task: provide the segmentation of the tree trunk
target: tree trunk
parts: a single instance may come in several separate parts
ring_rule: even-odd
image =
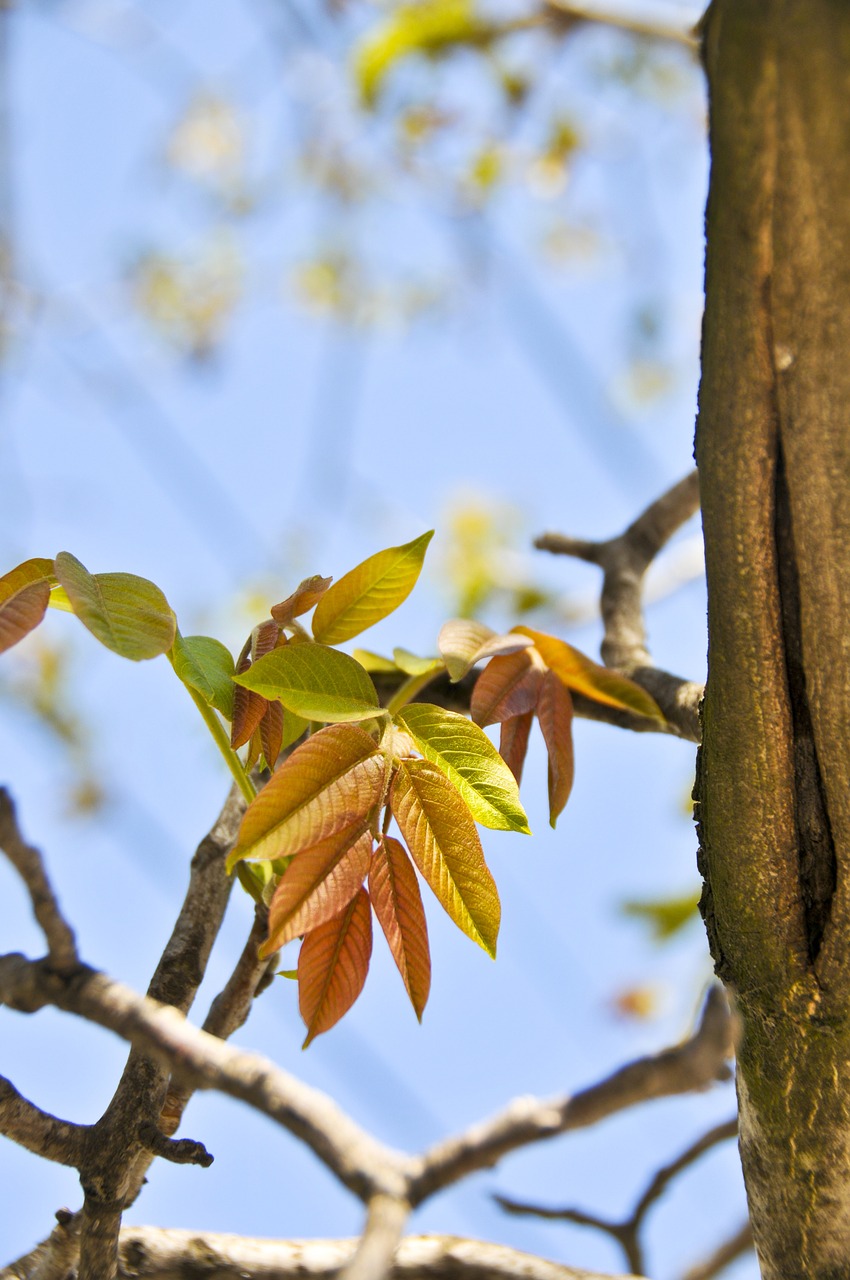
[[[709,673],[697,794],[706,923],[718,973],[735,991],[743,1023],[738,1072],[742,1160],[762,1274],[772,1279],[850,1277],[850,4],[845,0],[714,0],[706,20],[704,51],[710,86],[712,167],[707,219],[706,308],[697,443],[705,529],[709,602]]]

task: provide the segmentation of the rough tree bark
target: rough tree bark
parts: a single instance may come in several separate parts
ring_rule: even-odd
[[[704,886],[703,909],[718,973],[736,992],[744,1026],[739,1058],[741,1150],[757,1249],[765,1278],[850,1276],[850,607],[850,7],[845,0],[714,0],[705,22],[705,58],[710,86],[712,170],[707,219],[707,301],[697,442],[707,555],[710,645],[698,798]]]

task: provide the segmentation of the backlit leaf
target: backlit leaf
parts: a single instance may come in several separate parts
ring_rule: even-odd
[[[515,653],[530,646],[531,640],[515,631],[501,636],[483,623],[465,619],[455,619],[444,624],[438,636],[438,648],[453,682],[459,681],[478,661],[500,654]]]
[[[370,815],[382,801],[386,778],[386,758],[372,738],[355,725],[331,725],[312,735],[283,762],[249,806],[242,819],[236,843],[227,860],[228,872],[239,860],[266,861],[291,855]]]
[[[294,592],[282,602],[272,607],[271,616],[281,628],[289,623],[295,618],[307,612],[316,605],[331,584],[332,578],[324,578],[317,574],[302,581]]]
[[[427,703],[416,703],[405,707],[396,717],[396,722],[409,733],[422,755],[440,768],[459,793],[475,819],[489,828],[529,833],[527,817],[521,804],[515,779],[496,749],[483,731],[464,716]]]
[[[384,835],[373,853],[369,874],[368,888],[373,908],[386,938],[417,1016],[420,1022],[430,989],[431,969],[427,926],[416,873],[404,848],[398,840]]]
[[[40,623],[46,611],[50,596],[50,586],[54,573],[53,562],[45,558],[33,558],[22,563],[0,578],[0,652],[12,647]]]
[[[132,574],[118,573],[91,574],[71,553],[61,552],[54,561],[55,575],[67,594],[76,616],[105,646],[123,657],[136,661],[153,658],[172,648],[176,632],[175,618],[163,593],[152,582]]]
[[[543,672],[535,663],[526,649],[515,653],[492,658],[476,681],[471,697],[470,710],[473,721],[480,726],[499,723],[532,710],[536,704]]]
[[[430,657],[426,658],[421,658],[402,648],[394,648],[393,655],[396,667],[410,677],[417,677],[431,673],[435,674],[445,669],[445,665],[441,658]]]
[[[352,655],[357,662],[368,672],[383,673],[391,673],[400,671],[395,662],[371,651],[355,648]]]
[[[313,635],[322,644],[338,644],[352,638],[390,614],[407,598],[419,577],[427,547],[433,535],[431,531],[403,545],[389,548],[370,557],[341,578],[324,595],[317,606],[313,619]]]
[[[361,992],[367,975],[372,945],[371,907],[366,891],[361,888],[345,909],[337,916],[310,932],[302,943],[298,961],[299,1009],[308,1030],[303,1046],[307,1047],[316,1036],[330,1029],[351,1007]]]
[[[439,768],[426,760],[410,760],[399,763],[391,794],[392,811],[417,867],[448,914],[463,932],[494,957],[500,920],[500,904],[494,880],[486,864],[473,818],[461,797]]]
[[[237,683],[258,693],[268,699],[279,699],[289,710],[306,719],[329,722],[341,722],[363,720],[381,712],[376,690],[365,670],[350,656],[321,644],[309,643],[290,643],[260,658],[245,672],[234,677]]]
[[[388,71],[401,59],[416,53],[433,55],[457,43],[475,39],[482,27],[475,15],[472,0],[421,0],[417,3],[402,4],[394,9],[362,39],[355,52],[354,75],[363,101],[368,105],[374,105]]]
[[[269,908],[269,935],[260,952],[261,956],[268,956],[293,939],[307,933],[340,913],[356,894],[369,871],[373,837],[361,820],[295,855],[279,881]]]
[[[646,716],[665,723],[664,716],[654,699],[633,681],[598,664],[561,639],[523,627],[517,627],[518,632],[531,638],[546,665],[557,674],[567,687],[600,703]]]
[[[499,751],[519,785],[521,779],[533,718],[533,712],[528,712],[501,723]]]
[[[550,670],[544,675],[537,706],[537,715],[548,752],[548,785],[550,824],[554,829],[558,816],[566,805],[572,788],[574,773],[574,758],[572,738],[572,701],[569,691],[554,672]]]
[[[228,649],[216,639],[206,636],[195,636],[183,637],[177,632],[171,654],[175,673],[184,683],[199,692],[203,698],[229,721],[233,718],[234,686],[232,680],[234,669],[234,660]]]

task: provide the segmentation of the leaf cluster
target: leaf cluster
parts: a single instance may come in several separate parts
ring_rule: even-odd
[[[353,656],[334,647],[356,637],[404,603],[419,577],[431,532],[406,543],[374,554],[338,580],[311,576],[255,627],[236,660],[218,639],[181,635],[163,592],[147,580],[128,574],[92,574],[70,554],[26,561],[0,579],[0,649],[9,648],[40,623],[49,604],[72,613],[108,648],[135,661],[165,654],[192,696],[249,802],[227,864],[251,893],[268,904],[269,926],[262,953],[269,957],[294,939],[301,939],[297,971],[300,1011],[307,1028],[305,1045],[337,1022],[356,1000],[365,983],[371,955],[373,915],[381,927],[418,1019],[430,992],[431,955],[419,881],[424,881],[456,926],[495,957],[501,905],[476,826],[530,833],[518,790],[533,720],[536,716],[548,751],[550,821],[553,826],[568,800],[573,781],[572,690],[613,706],[661,719],[657,706],[640,687],[593,662],[560,639],[521,627],[501,636],[481,623],[457,620],[444,625],[438,639],[439,656],[422,658],[397,648],[391,660],[357,649]],[[429,682],[445,672],[456,682],[484,662],[471,694],[471,718],[418,699]],[[369,672],[397,672],[400,686],[384,707]],[[266,772],[259,794],[248,774],[257,764]],[[499,751],[482,730],[500,724]],[[313,610],[311,631],[301,620]]]

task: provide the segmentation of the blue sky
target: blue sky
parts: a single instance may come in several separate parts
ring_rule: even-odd
[[[528,148],[556,112],[577,120],[583,139],[562,194],[544,201],[513,180],[480,209],[463,208],[430,179],[393,174],[389,144],[393,111],[418,91],[464,108],[461,129],[478,138],[495,111],[486,78],[465,59],[399,75],[377,120],[355,116],[345,57],[358,14],[332,22],[304,0],[300,9],[245,3],[160,3],[79,2],[23,5],[9,18],[8,155],[3,184],[24,296],[0,382],[0,544],[6,564],[68,548],[94,571],[123,569],[149,576],[165,590],[185,632],[207,628],[237,649],[247,628],[246,589],[279,600],[308,572],[340,574],[373,550],[437,528],[421,589],[365,642],[430,653],[451,602],[439,575],[451,502],[469,495],[518,508],[517,562],[553,590],[584,598],[596,585],[590,569],[529,555],[530,535],[547,527],[600,537],[617,531],[690,465],[697,376],[706,160],[700,75],[682,50],[665,54],[656,75],[632,39],[596,28],[539,61],[541,83],[516,136]],[[534,838],[486,834],[485,849],[503,898],[504,922],[495,965],[429,907],[435,983],[419,1028],[380,938],[364,996],[345,1022],[303,1054],[293,986],[282,981],[259,1002],[240,1038],[327,1091],[384,1140],[414,1150],[496,1109],[516,1093],[555,1094],[593,1081],[629,1058],[685,1034],[710,972],[698,924],[660,951],[617,912],[623,898],[659,896],[695,886],[694,835],[684,807],[694,761],[689,745],[579,724],[576,791],[555,833],[546,826],[543,748],[533,747],[524,794]],[[69,617],[48,618],[46,640],[69,645],[74,701],[94,732],[90,752],[109,799],[95,818],[68,817],[68,753],[11,700],[0,711],[0,757],[28,836],[43,847],[87,961],[143,988],[167,934],[189,854],[216,814],[228,782],[192,706],[163,660],[133,666],[100,649]],[[412,1228],[491,1237],[577,1264],[622,1270],[613,1246],[587,1231],[506,1219],[489,1202],[491,1191],[625,1214],[652,1171],[733,1107],[729,1089],[657,1105],[520,1155],[425,1207]],[[130,1220],[269,1235],[345,1235],[359,1228],[359,1208],[296,1143],[235,1104],[207,1096],[194,1100],[184,1126],[217,1156],[211,1170],[157,1167]],[[27,1019],[0,1010],[1,1071],[40,1106],[76,1120],[94,1120],[107,1103],[125,1055],[121,1043],[51,1012]],[[131,306],[133,270],[153,250],[190,258],[214,242],[241,259],[242,293],[213,356],[189,362]],[[744,1214],[734,1152],[720,1150],[667,1197],[650,1232],[653,1275],[672,1278]],[[343,328],[300,304],[292,279],[331,246],[397,286],[429,285],[438,301],[412,322]],[[165,162],[169,138],[201,90],[233,104],[247,138],[244,176],[255,207],[241,216]],[[80,1200],[74,1177],[6,1144],[0,1151],[9,1259],[48,1233],[54,1208]],[[704,667],[704,597],[699,581],[649,611],[650,643],[663,664],[698,679]],[[369,196],[348,207],[306,179],[298,159],[317,120],[377,177]],[[227,974],[249,922],[249,903],[236,897],[197,1006],[200,1016]],[[38,953],[39,943],[15,879],[0,866],[4,948]],[[659,1014],[643,1023],[615,1017],[611,1003],[621,990],[649,983],[659,988]],[[559,263],[540,249],[556,232],[586,246]],[[595,654],[599,625],[571,630],[572,642]],[[638,374],[664,374],[656,395],[640,399]],[[3,659],[17,679],[28,655]],[[518,63],[538,54],[517,44]]]

